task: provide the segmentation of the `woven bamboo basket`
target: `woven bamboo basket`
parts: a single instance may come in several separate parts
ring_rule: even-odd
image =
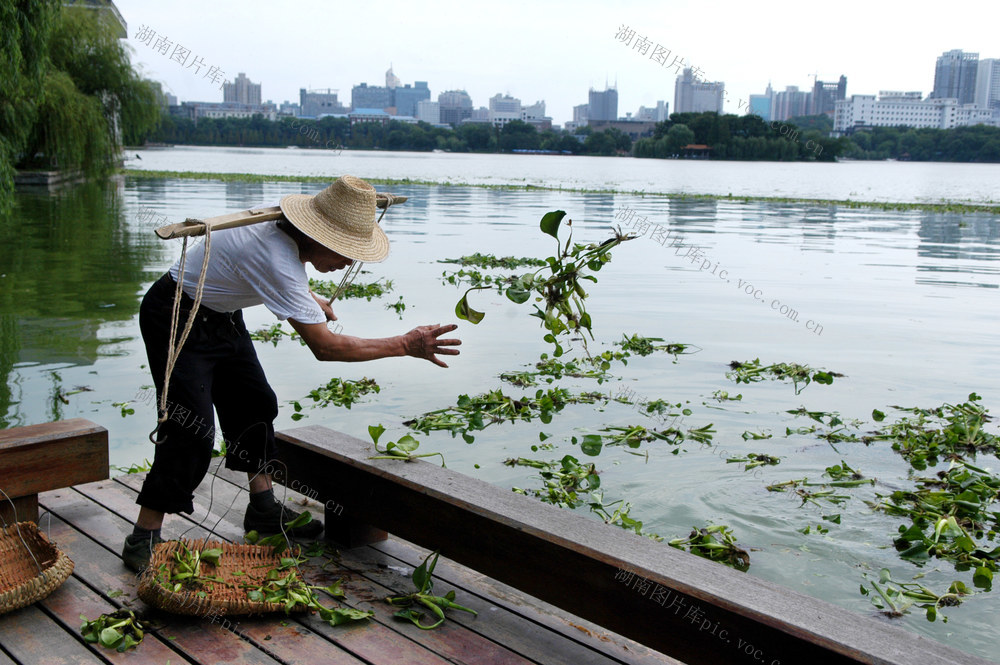
[[[219,578],[221,582],[207,580],[176,592],[167,588],[156,580],[160,565],[165,564],[169,567],[174,563],[174,554],[180,547],[181,541],[174,540],[155,545],[148,568],[140,575],[137,593],[139,598],[148,605],[175,614],[205,616],[250,615],[286,611],[283,604],[252,601],[247,598],[248,589],[259,587],[265,580],[268,571],[279,567],[280,559],[272,547],[205,540],[184,540],[184,544],[190,551],[217,548],[223,550],[216,566],[202,561],[202,574]],[[306,611],[305,606],[296,606],[292,611]]]
[[[74,567],[73,561],[51,543],[33,522],[19,522],[0,529],[0,615],[31,604],[48,596],[71,575]]]

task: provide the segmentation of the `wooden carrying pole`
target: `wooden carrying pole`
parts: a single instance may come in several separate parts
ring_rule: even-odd
[[[206,226],[211,226],[213,231],[249,225],[284,218],[279,206],[268,207],[246,210],[204,219],[187,218],[184,222],[167,225],[159,228],[155,232],[159,238],[166,240],[188,236],[198,236],[204,234]],[[376,193],[376,207],[384,209],[391,205],[399,204],[406,201],[408,197],[382,193]]]

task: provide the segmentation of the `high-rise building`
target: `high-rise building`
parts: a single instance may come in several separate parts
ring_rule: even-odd
[[[836,102],[846,99],[846,89],[847,81],[846,76],[841,75],[838,82],[834,83],[815,80],[813,90],[809,102],[809,114],[813,115],[824,114],[833,114],[835,109]]]
[[[977,106],[992,109],[994,113],[1000,113],[1000,59],[984,59],[979,61],[978,66],[974,101]]]
[[[338,94],[336,90],[330,89],[307,90],[303,88],[300,91],[299,114],[304,117],[313,118],[331,114],[344,114],[348,111],[338,100]]]
[[[589,117],[589,104],[581,104],[573,107],[573,122],[579,125],[586,125]]]
[[[804,91],[800,91],[797,86],[787,86],[785,90],[775,94],[771,109],[771,121],[784,121],[794,117],[808,115],[810,106],[810,93]]]
[[[635,118],[636,121],[651,122],[661,122],[668,119],[669,115],[669,104],[664,101],[660,100],[655,107],[650,107],[640,106]]]
[[[385,87],[390,89],[394,89],[401,85],[401,81],[393,72],[392,66],[390,66],[385,75]]]
[[[438,97],[438,102],[440,106],[440,119],[442,123],[457,125],[463,120],[471,117],[473,108],[473,104],[471,98],[465,90],[452,90],[440,93]]]
[[[261,84],[252,83],[245,74],[241,72],[233,82],[224,82],[223,86],[224,98],[224,102],[233,102],[251,105],[261,105]]]
[[[393,91],[394,95],[394,103],[397,115],[404,116],[411,116],[416,117],[417,113],[417,105],[420,101],[429,100],[431,96],[427,81],[416,81],[412,87],[409,83],[402,87],[397,84]]]
[[[939,99],[952,98],[957,99],[960,104],[969,104],[973,103],[976,91],[976,86],[979,54],[975,53],[967,53],[960,50],[950,50],[938,57],[935,70],[934,88],[929,98]]]
[[[588,120],[601,120],[612,121],[617,120],[618,110],[618,94],[616,88],[607,88],[603,91],[598,91],[592,88],[589,91],[589,99]]]
[[[521,100],[508,95],[503,95],[499,93],[489,100],[489,120],[493,125],[502,127],[512,120],[521,120]]]
[[[351,103],[352,109],[388,109],[394,107],[394,99],[393,90],[387,87],[375,86],[368,86],[366,82],[352,87],[352,96]]]
[[[440,113],[440,103],[435,101],[425,100],[417,102],[417,107],[416,118],[421,121],[436,125],[441,122]]]
[[[774,101],[774,92],[769,82],[764,94],[751,94],[749,98],[749,104],[748,113],[755,115],[766,121],[771,121]]]
[[[721,114],[723,112],[724,82],[709,82],[701,81],[694,76],[691,68],[685,68],[680,76],[675,79],[675,113],[690,113],[713,112]]]

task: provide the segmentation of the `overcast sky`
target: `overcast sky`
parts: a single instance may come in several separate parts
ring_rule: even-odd
[[[186,68],[135,38],[143,25],[202,58],[205,65],[219,67],[229,81],[241,72],[262,85],[263,100],[298,102],[300,88],[335,88],[346,106],[355,84],[383,85],[390,64],[403,83],[427,80],[434,100],[445,89],[467,89],[476,107],[488,105],[488,98],[501,91],[519,98],[525,105],[544,99],[547,113],[558,124],[572,119],[572,106],[587,102],[588,88],[618,83],[620,116],[664,99],[674,111],[674,71],[614,39],[623,24],[692,65],[700,68],[707,79],[725,82],[727,94],[726,112],[739,113],[738,101],[763,91],[770,80],[776,91],[791,85],[811,89],[814,74],[826,82],[847,75],[847,94],[877,94],[878,90],[931,91],[936,57],[950,49],[978,52],[981,58],[1000,57],[1000,4],[993,0],[973,0],[960,3],[953,12],[944,4],[841,0],[814,4],[779,0],[763,3],[673,0],[611,2],[534,0],[415,2],[268,2],[115,0],[126,21],[135,64],[183,101],[222,101],[222,90],[192,68]]]

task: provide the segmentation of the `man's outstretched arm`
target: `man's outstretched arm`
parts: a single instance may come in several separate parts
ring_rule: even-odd
[[[459,355],[459,350],[453,347],[461,344],[460,339],[440,339],[441,335],[457,329],[457,325],[453,324],[442,326],[438,324],[421,326],[402,335],[384,338],[363,338],[330,332],[325,323],[307,324],[289,318],[289,322],[299,334],[319,361],[359,362],[389,357],[409,356],[426,359],[442,367],[448,367],[437,355]]]

